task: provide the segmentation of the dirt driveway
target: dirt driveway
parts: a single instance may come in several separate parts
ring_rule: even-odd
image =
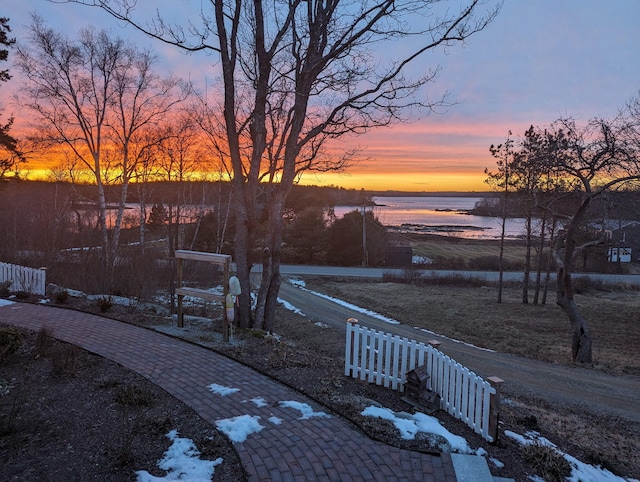
[[[603,415],[614,416],[635,424],[640,424],[640,378],[629,376],[613,376],[592,370],[555,365],[506,354],[489,351],[435,335],[407,325],[387,323],[373,316],[358,312],[349,307],[287,283],[283,283],[279,297],[302,311],[309,319],[333,326],[344,327],[346,319],[356,317],[361,325],[423,342],[435,339],[441,343],[440,350],[481,376],[497,376],[505,381],[502,389],[503,397],[539,398],[550,404]]]

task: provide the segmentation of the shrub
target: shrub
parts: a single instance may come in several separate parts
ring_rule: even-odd
[[[43,357],[47,355],[47,353],[53,342],[53,330],[44,325],[43,325],[37,333],[35,342],[36,346],[36,357]]]
[[[399,272],[395,271],[384,271],[382,278],[384,282],[394,282],[412,284],[423,280],[425,277],[422,272],[418,269],[414,268],[405,268]]]
[[[550,482],[564,482],[571,474],[572,470],[568,461],[552,447],[538,443],[525,445],[522,449],[523,457],[527,462],[531,464],[535,474],[543,478],[543,480]]]
[[[16,386],[10,385],[6,381],[0,380],[0,385],[3,389],[2,393],[4,410],[0,417],[0,436],[7,435],[13,432],[20,413],[29,397],[31,389],[30,385],[24,382]]]
[[[63,289],[56,292],[54,298],[57,303],[64,303],[68,300],[69,296],[69,295],[68,291]]]
[[[491,255],[486,255],[484,256],[477,257],[469,259],[469,268],[474,270],[489,271],[497,271],[499,268],[500,259],[499,256]],[[506,269],[506,264],[503,259],[503,263]]]
[[[80,353],[80,348],[74,345],[68,345],[53,352],[51,356],[52,368],[52,374],[55,376],[61,376],[65,375],[73,376],[76,374],[77,364],[77,359]]]
[[[23,338],[20,332],[13,328],[2,328],[0,331],[0,363],[6,359],[16,352],[21,346],[23,342]]]
[[[149,394],[137,386],[129,384],[117,388],[116,395],[116,402],[124,406],[150,406],[150,398]]]
[[[0,296],[6,296],[10,294],[10,287],[12,283],[11,279],[10,280],[4,281],[0,282]]]
[[[102,296],[102,297],[97,298],[96,303],[99,309],[102,313],[105,313],[111,309],[114,303],[113,302],[113,298],[110,296]]]

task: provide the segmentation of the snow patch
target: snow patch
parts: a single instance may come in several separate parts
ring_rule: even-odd
[[[260,417],[258,416],[242,415],[240,416],[218,420],[215,423],[218,429],[222,432],[234,443],[244,442],[252,433],[258,433],[265,428],[259,423]]]
[[[237,388],[227,387],[213,383],[208,386],[209,390],[212,392],[224,397],[231,394],[239,391],[241,389]]]
[[[177,430],[172,430],[166,435],[172,442],[172,444],[158,463],[158,467],[168,473],[163,477],[156,477],[143,470],[136,472],[138,482],[152,482],[163,481],[186,480],[194,481],[199,480],[211,480],[214,473],[214,468],[223,462],[223,458],[219,458],[213,461],[198,459],[200,453],[191,439],[178,437]]]

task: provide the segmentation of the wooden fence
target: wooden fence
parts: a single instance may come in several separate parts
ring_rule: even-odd
[[[502,380],[494,376],[484,380],[431,345],[375,330],[351,322],[347,323],[345,359],[345,375],[363,380],[395,390],[403,390],[407,373],[419,366],[426,365],[429,377],[426,387],[441,396],[440,409],[465,422],[468,426],[491,442],[497,441],[498,429],[499,393]]]
[[[41,268],[39,269],[25,267],[7,263],[0,263],[0,282],[12,282],[8,289],[13,292],[27,292],[33,294],[44,296],[46,285],[46,270]]]

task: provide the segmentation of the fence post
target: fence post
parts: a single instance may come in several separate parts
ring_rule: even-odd
[[[183,295],[177,294],[177,326],[183,329],[184,323],[183,306],[182,308],[183,300]],[[183,273],[182,259],[178,257],[177,262],[177,287],[180,288],[182,287]]]
[[[355,354],[354,353],[355,335],[355,331],[351,329],[350,334],[350,341],[349,339],[350,347],[350,353],[348,362],[349,366],[349,376],[353,377],[354,371],[353,367]],[[358,320],[352,317],[346,320],[347,323],[350,323],[352,328],[358,323]]]
[[[228,259],[227,259],[224,264],[223,271],[223,294],[224,298],[223,305],[223,324],[222,328],[223,336],[223,342],[229,342],[230,336],[230,323],[229,319],[227,315],[227,308],[226,304],[227,296],[229,293],[230,263]]]
[[[489,418],[488,435],[493,437],[492,444],[498,444],[498,438],[499,413],[500,409],[500,394],[501,386],[504,381],[498,377],[493,376],[486,379],[495,391],[490,397]]]
[[[432,339],[427,342],[429,345],[438,350],[440,350],[440,348],[441,342],[438,341],[434,339]]]

